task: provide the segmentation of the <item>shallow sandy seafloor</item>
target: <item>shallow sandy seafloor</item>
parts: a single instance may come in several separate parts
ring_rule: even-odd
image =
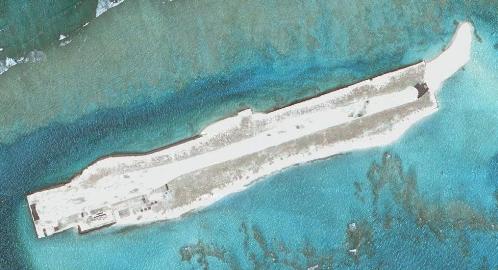
[[[24,199],[25,193],[63,180],[99,156],[118,151],[148,150],[187,135],[212,119],[232,111],[242,103],[253,102],[268,106],[317,91],[315,81],[331,86],[394,68],[405,62],[435,54],[445,44],[454,28],[451,20],[467,18],[464,11],[445,14],[446,22],[425,18],[415,21],[415,16],[404,16],[410,11],[399,11],[400,18],[392,28],[381,28],[387,24],[383,16],[377,16],[379,29],[389,29],[403,36],[418,35],[420,45],[403,54],[411,46],[392,48],[388,39],[376,40],[375,53],[362,55],[362,62],[351,56],[338,56],[341,61],[326,60],[329,68],[302,71],[288,70],[279,67],[284,61],[269,57],[268,63],[278,63],[272,68],[227,75],[217,85],[206,80],[183,92],[184,98],[161,99],[101,112],[62,124],[53,124],[0,146],[1,192],[1,268],[58,269],[155,269],[162,268],[197,269],[207,264],[210,269],[251,269],[257,267],[279,269],[300,269],[319,263],[337,268],[477,268],[483,266],[496,267],[498,262],[494,253],[498,245],[497,233],[494,228],[498,213],[496,194],[498,172],[497,103],[497,62],[493,18],[472,17],[482,42],[476,42],[471,61],[465,69],[447,82],[439,93],[441,110],[430,118],[414,128],[396,144],[386,148],[354,153],[290,169],[185,219],[122,231],[109,230],[81,236],[71,232],[40,241],[36,240]],[[10,70],[2,76],[12,83],[2,85],[2,89],[15,89],[14,77],[36,71],[36,65]],[[118,27],[111,22],[115,17],[109,16],[106,22],[113,32]],[[64,97],[62,83],[51,90]],[[434,27],[427,31],[423,24],[427,19]],[[349,55],[345,49],[337,49],[336,55]],[[381,161],[387,150],[393,158]],[[358,254],[353,256],[347,251],[358,247]],[[382,50],[396,53],[382,57]],[[1,128],[14,126],[6,120]],[[309,56],[292,60],[306,62]],[[115,9],[126,10],[126,2]],[[353,71],[355,76],[338,76]],[[372,63],[370,69],[364,70],[365,63]],[[31,117],[26,110],[21,117]],[[106,95],[113,96],[113,90],[108,90]],[[185,119],[196,119],[185,125]],[[32,104],[45,102],[39,98]],[[330,79],[330,73],[340,79]],[[60,54],[55,48],[52,55]]]

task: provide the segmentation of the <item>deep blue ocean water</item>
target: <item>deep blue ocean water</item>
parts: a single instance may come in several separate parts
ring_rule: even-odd
[[[57,121],[19,136],[11,143],[0,145],[1,269],[304,269],[317,264],[336,269],[475,269],[481,267],[498,268],[498,89],[497,22],[495,13],[489,11],[490,2],[464,10],[458,5],[434,13],[443,17],[436,24],[440,29],[427,29],[410,10],[399,11],[404,3],[388,2],[385,6],[375,11],[375,18],[358,19],[358,29],[365,20],[374,25],[369,29],[395,33],[408,39],[393,45],[387,34],[385,40],[376,39],[377,44],[357,44],[365,54],[359,55],[349,50],[347,40],[355,37],[354,28],[327,28],[330,18],[322,18],[325,31],[314,34],[325,48],[312,52],[297,49],[280,55],[272,45],[267,48],[269,55],[254,55],[253,64],[200,78],[185,85],[180,92],[163,94],[153,99],[140,99],[117,108],[103,108],[70,122]],[[99,156],[116,152],[148,150],[190,135],[211,121],[247,106],[263,109],[284,104],[298,98],[387,71],[437,54],[449,40],[455,28],[453,20],[472,19],[477,31],[471,63],[445,83],[439,95],[440,111],[410,129],[402,139],[391,146],[356,152],[298,166],[268,177],[244,192],[232,195],[210,207],[180,220],[121,230],[104,230],[82,236],[70,232],[39,240],[35,236],[24,198],[26,193],[64,180]],[[360,10],[370,5],[362,3],[348,10],[344,16],[354,16],[355,8]],[[326,48],[334,48],[336,58],[329,56]],[[395,22],[387,17],[397,13]],[[373,46],[370,51],[361,46]],[[326,42],[333,38],[335,43]]]

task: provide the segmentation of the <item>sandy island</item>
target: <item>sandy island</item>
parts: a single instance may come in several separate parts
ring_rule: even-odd
[[[470,23],[461,23],[448,47],[436,58],[427,62],[423,61],[298,103],[267,113],[255,113],[248,109],[240,112],[235,116],[218,121],[207,127],[198,136],[147,154],[104,158],[90,165],[67,183],[29,194],[27,199],[37,236],[41,238],[73,228],[83,233],[109,226],[128,226],[178,218],[187,213],[207,206],[229,194],[241,191],[263,177],[291,166],[351,151],[389,144],[396,140],[412,125],[423,118],[437,111],[436,93],[442,83],[467,63],[470,57],[473,28]]]

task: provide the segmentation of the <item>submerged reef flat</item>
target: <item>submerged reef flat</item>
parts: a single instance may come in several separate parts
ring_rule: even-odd
[[[409,164],[405,164],[398,154],[388,151],[364,167],[364,178],[358,181],[363,186],[362,193],[369,201],[357,199],[350,203],[368,206],[369,211],[365,213],[355,213],[344,227],[340,228],[342,233],[335,242],[322,243],[321,232],[306,229],[299,237],[283,240],[271,227],[263,229],[250,221],[240,223],[238,232],[229,237],[234,239],[230,246],[226,245],[226,240],[202,235],[197,239],[189,243],[177,246],[177,257],[184,264],[197,269],[348,269],[392,269],[402,265],[408,265],[414,262],[397,262],[392,257],[393,251],[388,245],[409,249],[409,257],[419,256],[426,245],[440,247],[447,245],[466,261],[472,256],[479,258],[473,263],[483,269],[495,269],[485,267],[490,265],[487,255],[471,244],[472,238],[480,234],[485,238],[495,238],[498,233],[498,219],[494,212],[498,208],[487,211],[467,200],[450,199],[443,202],[431,199],[421,190],[416,170]],[[431,267],[431,261],[421,263]],[[399,244],[390,241],[403,242]]]
[[[498,232],[498,219],[495,213],[496,209],[485,209],[476,205],[472,201],[455,198],[441,201],[429,199],[419,188],[417,172],[412,167],[406,168],[399,155],[391,152],[385,152],[380,162],[373,161],[367,174],[368,189],[371,194],[371,216],[372,224],[380,228],[377,233],[387,235],[393,230],[403,230],[407,231],[395,237],[409,237],[405,233],[411,235],[409,241],[419,247],[423,247],[429,243],[436,243],[442,247],[454,242],[455,253],[460,255],[465,262],[472,256],[482,256],[482,262],[474,262],[483,266],[488,265],[487,259],[476,245],[471,245],[472,238],[481,235],[487,238],[495,239]]]
[[[387,205],[392,204],[401,209],[408,217],[412,221],[420,228],[428,228],[431,234],[440,241],[443,241],[450,237],[455,237],[454,233],[458,233],[458,238],[463,239],[465,230],[487,232],[498,232],[498,221],[494,218],[483,214],[483,209],[479,209],[462,200],[453,200],[443,203],[433,203],[424,198],[418,189],[416,172],[411,169],[405,173],[401,160],[398,156],[391,153],[385,153],[380,164],[375,162],[371,166],[367,175],[368,180],[373,199],[373,216],[384,221],[384,223],[392,223],[393,219],[392,215],[388,209],[383,209],[382,205]],[[463,255],[466,255],[467,251],[462,249]],[[393,225],[386,226],[387,230]]]
[[[234,270],[247,269],[247,264],[253,269],[273,269],[277,268],[301,270],[302,269],[333,269],[334,263],[334,255],[335,251],[322,251],[308,241],[304,242],[301,248],[293,248],[283,241],[274,238],[268,239],[258,226],[242,222],[239,231],[242,235],[242,242],[238,244],[243,245],[243,252],[242,256],[234,254],[231,250],[222,247],[215,243],[206,243],[200,240],[197,243],[184,245],[179,248],[179,254],[182,262],[201,269],[207,270],[227,267]]]
[[[450,46],[432,61],[419,63],[267,113],[254,113],[249,109],[242,111],[236,116],[227,118],[208,126],[197,136],[145,155],[136,155],[105,158],[96,162],[65,184],[28,195],[27,200],[38,237],[45,237],[74,227],[83,233],[114,225],[123,226],[141,224],[180,217],[186,213],[205,207],[229,194],[243,190],[258,179],[290,166],[354,150],[389,144],[397,139],[413,124],[437,110],[436,93],[442,83],[469,61],[473,29],[471,23],[461,23]]]

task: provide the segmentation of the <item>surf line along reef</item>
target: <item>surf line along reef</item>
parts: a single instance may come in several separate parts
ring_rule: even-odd
[[[265,113],[253,112],[249,109],[241,111],[237,115],[215,122],[204,129],[199,135],[145,154],[107,157],[96,161],[64,184],[52,187],[27,195],[27,200],[37,237],[42,238],[73,228],[82,233],[110,226],[123,226],[144,224],[158,221],[178,218],[187,213],[207,206],[229,194],[243,190],[260,178],[290,166],[350,151],[389,144],[397,140],[410,126],[438,110],[436,94],[442,83],[466,64],[470,58],[474,27],[469,22],[460,23],[450,43],[444,51],[433,60],[420,62],[373,78]]]

